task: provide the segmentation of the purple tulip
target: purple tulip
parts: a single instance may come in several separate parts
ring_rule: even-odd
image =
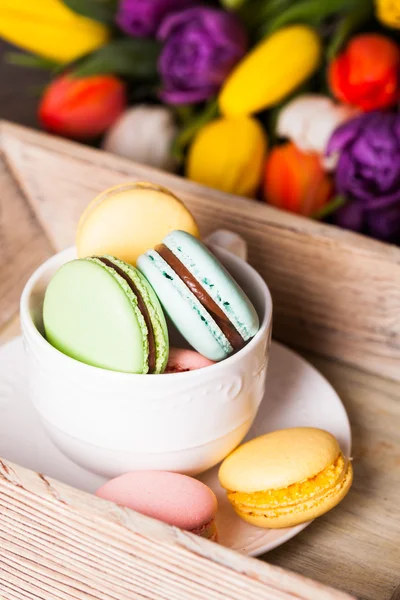
[[[163,82],[162,99],[166,102],[172,104],[194,103],[208,99],[216,93],[227,76],[234,66],[245,54],[247,47],[247,37],[244,28],[234,15],[218,9],[198,6],[167,16],[164,20],[158,32],[158,38],[165,43],[159,61],[159,69]]]
[[[337,212],[337,223],[344,227],[369,234],[379,239],[400,243],[400,115],[392,113],[373,112],[364,114],[345,123],[336,130],[330,139],[327,150],[327,155],[340,154],[335,176],[336,191],[347,198],[349,203]]]
[[[353,200],[346,204],[336,212],[335,217],[335,223],[344,228],[349,229],[353,231],[361,232],[365,231],[366,226],[366,222],[365,213],[363,206],[359,201]]]
[[[188,7],[192,4],[191,0],[120,0],[117,14],[116,21],[121,30],[131,37],[146,37],[155,35],[164,17],[174,11],[183,9]]]

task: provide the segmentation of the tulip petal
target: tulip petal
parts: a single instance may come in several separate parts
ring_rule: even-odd
[[[352,38],[343,52],[330,62],[328,75],[330,87],[335,97],[343,102],[347,102],[356,106],[365,111],[369,111],[391,107],[398,101],[399,85],[400,51],[396,42],[381,34],[369,33],[362,33]]]
[[[332,195],[333,190],[332,181],[324,171],[321,164],[319,156],[315,154],[307,154],[302,152],[292,143],[274,147],[266,161],[265,170],[264,193],[265,199],[268,203],[288,211],[307,216],[313,215],[326,205]]]
[[[27,2],[26,0],[0,0],[0,36],[12,43],[35,54],[60,63],[64,63],[73,61],[105,44],[109,37],[109,31],[103,24],[79,15],[70,10],[61,0],[44,0]]]
[[[275,105],[289,95],[315,71],[319,63],[321,52],[321,44],[317,33],[310,27],[302,25],[293,25],[281,29],[265,39],[252,49],[235,68],[226,80],[219,96],[220,109],[223,114],[231,117],[253,114]]]
[[[358,110],[348,105],[342,105],[335,102],[329,97],[317,94],[300,94],[286,104],[279,112],[276,128],[277,134],[281,137],[290,139],[302,152],[315,152],[319,154],[324,154],[329,140],[333,132],[343,123],[356,116]]]
[[[326,155],[329,156],[337,152],[340,152],[357,137],[364,124],[365,115],[360,115],[343,124],[335,130],[328,143],[326,151]]]
[[[194,103],[207,99],[215,94],[233,67],[244,54],[247,47],[247,37],[243,26],[235,16],[218,9],[202,6],[198,6],[168,15],[162,23],[157,36],[164,44],[158,63],[158,67],[163,81],[163,87],[160,97],[165,101],[172,104]]]
[[[378,239],[390,242],[400,243],[400,202],[382,211],[372,211],[367,213],[368,230],[372,236]]]
[[[163,20],[168,14],[191,6],[191,0],[120,0],[116,17],[116,22],[120,29],[133,38],[141,38],[154,36]]]
[[[366,220],[365,211],[361,203],[354,200],[349,202],[344,206],[338,210],[335,216],[335,221],[337,225],[344,228],[359,232],[363,232],[365,228],[366,224]]]
[[[39,118],[45,129],[64,136],[82,140],[96,138],[109,128],[121,114],[126,104],[126,97],[125,84],[114,76],[94,76],[86,78],[75,78],[65,75],[55,79],[48,87],[41,101],[39,109]]]
[[[372,112],[347,123],[338,129],[331,138],[329,151],[336,147],[341,151],[335,175],[336,190],[347,197],[355,199],[372,218],[374,213],[380,214],[378,222],[385,225],[369,226],[368,231],[377,237],[389,239],[389,217],[383,217],[386,211],[396,220],[398,213],[395,207],[400,206],[400,120],[399,114],[384,112]],[[393,223],[391,227],[395,230],[397,223]]]
[[[175,105],[192,104],[200,102],[208,99],[216,92],[215,87],[205,87],[201,89],[185,90],[164,89],[160,91],[159,96],[161,100],[167,104]]]
[[[197,134],[190,148],[186,168],[186,173],[189,178],[200,183],[228,192],[248,196],[254,196],[260,184],[267,143],[265,134],[259,121],[248,117],[236,119],[219,118],[205,125]]]

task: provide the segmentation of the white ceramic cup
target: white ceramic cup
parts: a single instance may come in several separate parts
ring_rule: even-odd
[[[213,250],[252,300],[259,314],[261,326],[257,334],[242,350],[221,362],[201,370],[165,375],[143,375],[120,373],[89,366],[64,355],[49,344],[43,336],[42,309],[44,295],[48,282],[59,267],[77,256],[73,247],[50,258],[35,271],[26,285],[21,298],[21,322],[27,358],[28,374],[32,400],[52,440],[61,451],[76,463],[91,471],[111,478],[129,471],[139,469],[155,469],[176,471],[194,475],[217,464],[242,441],[252,424],[264,394],[265,382],[271,335],[272,317],[272,302],[268,288],[258,273],[243,260],[226,251],[214,246]]]

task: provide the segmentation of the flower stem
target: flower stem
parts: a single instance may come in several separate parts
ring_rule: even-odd
[[[363,0],[363,2],[341,20],[334,35],[332,36],[331,41],[327,49],[327,56],[328,60],[332,60],[344,45],[351,34],[373,15],[373,4],[371,0]]]
[[[52,71],[57,70],[61,67],[59,64],[53,61],[34,55],[11,51],[5,54],[5,61],[11,65]]]
[[[312,217],[317,220],[321,220],[331,215],[336,212],[336,211],[347,203],[346,197],[342,195],[336,195],[330,202],[320,209],[313,214]]]
[[[181,162],[184,156],[184,151],[199,130],[218,115],[218,104],[217,99],[211,99],[200,114],[198,114],[188,121],[175,139],[172,150],[174,157]]]

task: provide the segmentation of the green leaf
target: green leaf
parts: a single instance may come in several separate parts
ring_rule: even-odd
[[[267,32],[270,34],[280,28],[290,24],[299,22],[313,24],[320,23],[326,18],[337,13],[347,12],[356,3],[364,2],[366,0],[326,0],[323,2],[320,0],[300,0],[279,14],[269,22]]]
[[[257,29],[265,23],[265,22],[279,14],[294,3],[297,0],[248,0],[238,11],[238,15],[249,30]]]
[[[247,2],[247,0],[220,0],[221,5],[225,8],[229,10],[236,10],[241,7],[241,6]]]
[[[218,116],[218,104],[217,99],[211,99],[206,105],[201,113],[197,113],[193,118],[189,119],[181,130],[174,142],[172,151],[176,159],[181,162],[184,157],[184,152],[199,130],[212,120]]]
[[[158,100],[159,86],[153,82],[147,81],[141,81],[137,80],[134,84],[128,87],[128,105],[130,106],[135,104],[148,103],[152,103],[157,100]]]
[[[195,105],[186,104],[182,104],[175,107],[175,113],[178,120],[181,125],[185,125],[195,117],[196,113],[196,109]]]
[[[27,91],[28,94],[32,97],[39,99],[42,97],[48,87],[46,83],[41,85],[36,85],[28,86]]]
[[[113,74],[134,79],[154,80],[158,77],[157,62],[160,50],[160,44],[154,40],[144,39],[125,38],[116,40],[105,46],[81,60],[73,71],[73,75],[79,77],[83,77],[100,74]]]
[[[114,23],[115,16],[117,8],[118,0],[63,0],[64,4],[73,11],[83,16],[108,24]],[[34,2],[39,0],[30,0]]]
[[[57,71],[60,67],[58,63],[42,57],[31,54],[27,54],[18,52],[7,52],[4,57],[6,62],[12,65],[31,68],[47,70],[53,71]]]
[[[342,48],[352,33],[356,30],[373,15],[374,9],[372,0],[365,0],[351,12],[341,20],[327,48],[327,58],[331,61]]]
[[[347,203],[347,198],[342,195],[337,195],[327,204],[312,215],[312,218],[319,220],[322,220],[335,213],[336,211]]]

